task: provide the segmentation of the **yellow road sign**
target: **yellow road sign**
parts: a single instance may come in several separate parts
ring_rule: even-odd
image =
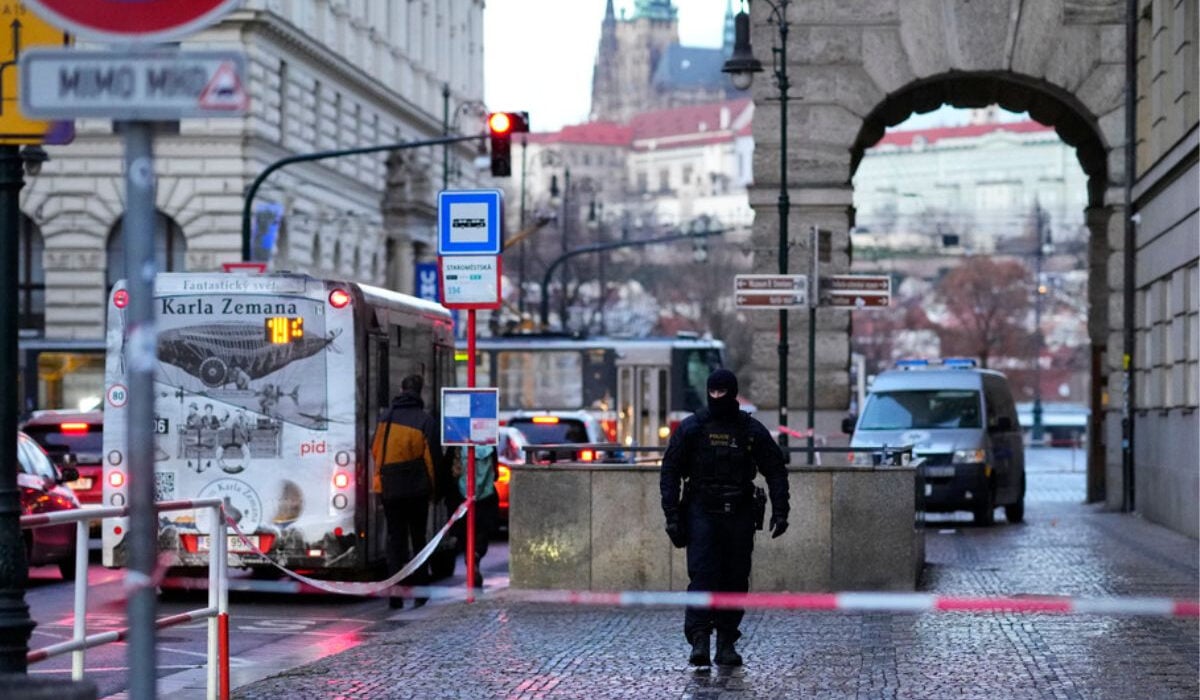
[[[62,123],[26,118],[19,109],[19,84],[17,64],[22,52],[32,47],[59,47],[71,45],[69,34],[41,19],[22,3],[14,0],[0,0],[0,145],[35,144],[48,142],[47,136],[61,129]],[[56,141],[51,137],[50,142]]]

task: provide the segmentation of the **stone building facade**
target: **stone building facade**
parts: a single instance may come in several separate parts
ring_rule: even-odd
[[[1180,333],[1199,302],[1174,286],[1195,264],[1195,180],[1187,180],[1195,148],[1186,144],[1196,125],[1183,104],[1195,101],[1195,2],[1159,0],[1140,4],[1151,8],[1148,81],[1159,85],[1150,94],[1147,168],[1136,183],[1126,175],[1126,3],[1109,0],[1052,0],[1034,3],[982,3],[963,0],[848,0],[838,3],[788,3],[788,74],[791,86],[787,133],[781,134],[777,90],[768,71],[755,84],[755,181],[749,196],[755,212],[755,267],[778,270],[780,143],[786,138],[790,221],[787,232],[790,271],[806,271],[810,255],[807,231],[812,225],[834,233],[832,272],[849,269],[848,231],[855,223],[852,178],[864,151],[882,139],[885,128],[945,104],[969,109],[994,104],[1054,127],[1064,142],[1073,146],[1088,183],[1085,220],[1089,233],[1089,334],[1094,356],[1089,494],[1115,508],[1129,507],[1137,476],[1137,510],[1192,535],[1196,534],[1196,448],[1163,438],[1155,447],[1137,442],[1139,450],[1154,450],[1157,469],[1123,465],[1121,415],[1137,403],[1125,394],[1126,270],[1138,270],[1132,284],[1153,294],[1159,280],[1170,274],[1170,290],[1158,296],[1181,303],[1170,307],[1170,324],[1155,311],[1153,336]],[[837,417],[847,407],[850,311],[820,309],[815,330],[818,432],[836,433]],[[748,389],[769,410],[778,394],[777,319],[763,316],[754,323],[755,369],[747,379]],[[1126,202],[1126,187],[1132,184],[1147,208],[1156,203],[1171,214],[1156,224],[1165,235],[1158,249],[1147,231],[1127,257],[1124,227],[1131,214]],[[806,395],[807,315],[791,314],[787,331],[790,338],[788,407],[802,409]],[[778,19],[766,3],[750,3],[752,43],[761,60],[779,40]],[[1172,420],[1195,427],[1195,410],[1172,403],[1175,414],[1152,410],[1137,423],[1139,436],[1154,436],[1156,424]],[[1141,370],[1176,377],[1186,369],[1172,354],[1169,373],[1165,358]],[[1140,210],[1143,229],[1150,212]]]
[[[252,180],[271,162],[294,154],[440,137],[445,106],[478,102],[483,94],[482,0],[388,3],[361,0],[250,0],[216,26],[182,41],[182,49],[221,48],[247,53],[246,91],[252,96],[247,116],[239,119],[186,119],[156,136],[159,270],[214,270],[240,257],[243,196]],[[442,161],[441,149],[405,150],[403,158],[374,155],[335,158],[286,167],[271,176],[256,195],[256,221],[276,232],[270,267],[354,279],[411,292],[414,256],[425,256],[435,240],[433,213]],[[79,120],[73,144],[47,148],[50,158],[21,192],[31,279],[21,281],[31,309],[24,335],[66,338],[101,338],[107,289],[123,272],[120,218],[123,208],[122,141],[108,120]],[[463,146],[451,150],[452,161],[470,163],[476,148]],[[457,168],[469,179],[474,171],[469,166]],[[389,208],[381,206],[390,183]]]

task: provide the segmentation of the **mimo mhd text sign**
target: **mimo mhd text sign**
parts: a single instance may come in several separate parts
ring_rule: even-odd
[[[441,395],[442,421],[441,440],[443,445],[495,445],[498,441],[498,388],[457,388],[443,387]]]

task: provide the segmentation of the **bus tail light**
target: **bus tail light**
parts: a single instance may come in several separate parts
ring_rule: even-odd
[[[114,488],[121,488],[124,484],[125,480],[125,476],[123,472],[114,470],[109,473],[108,480],[110,486]]]
[[[113,304],[119,309],[125,308],[129,302],[129,296],[128,291],[124,289],[119,289],[113,295]]]
[[[350,303],[351,299],[350,294],[346,291],[339,288],[334,288],[329,295],[329,302],[332,307],[339,309],[344,308]]]
[[[350,477],[348,473],[343,471],[338,471],[334,473],[333,482],[334,487],[338,489],[346,489],[350,484]]]
[[[590,462],[595,460],[595,451],[588,449],[579,451],[579,460],[585,462]]]

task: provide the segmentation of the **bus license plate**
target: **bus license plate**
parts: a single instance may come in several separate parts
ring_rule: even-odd
[[[955,468],[952,466],[933,466],[924,468],[926,477],[940,478],[951,477],[955,476]]]
[[[254,551],[238,535],[227,535],[227,551],[237,553],[250,553]],[[198,537],[198,551],[209,551],[209,536],[202,535]],[[246,537],[255,549],[259,547],[259,537],[256,535],[250,535]]]

